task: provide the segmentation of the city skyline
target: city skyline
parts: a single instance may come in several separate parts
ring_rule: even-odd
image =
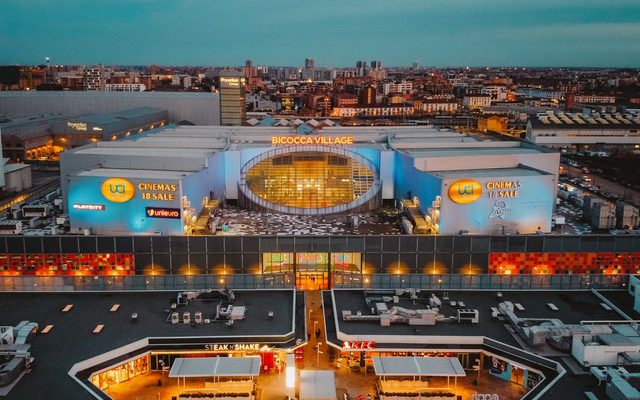
[[[196,0],[179,2],[141,0],[130,2],[119,0],[96,4],[80,0],[70,0],[63,9],[55,3],[39,0],[26,3],[8,0],[0,17],[0,64],[43,64],[47,56],[53,64],[161,65],[243,65],[245,59],[252,59],[255,65],[302,65],[305,58],[314,58],[317,66],[353,66],[356,60],[381,60],[384,66],[408,66],[415,62],[424,66],[503,66],[636,67],[640,66],[640,10],[634,1],[626,0],[604,3],[597,1],[539,2],[528,4],[494,0],[482,3],[471,0],[445,1],[407,1],[397,4],[374,0],[343,3],[327,1],[302,7],[291,1],[283,1],[265,8],[255,1],[211,3]]]

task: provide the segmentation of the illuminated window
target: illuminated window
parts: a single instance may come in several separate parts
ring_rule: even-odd
[[[331,256],[332,263],[332,267],[333,271],[337,272],[354,273],[361,273],[361,253],[332,253]]]
[[[345,156],[323,152],[294,152],[284,155],[274,156],[259,162],[247,172],[246,181],[250,190],[258,196],[272,203],[289,207],[304,208],[324,208],[349,203],[362,196],[373,187],[375,179],[374,173],[360,162]]]
[[[293,272],[293,253],[264,253],[262,259],[263,257],[263,273],[267,274],[274,273]]]
[[[328,271],[329,267],[329,260],[328,253],[296,253],[296,272],[324,272]]]

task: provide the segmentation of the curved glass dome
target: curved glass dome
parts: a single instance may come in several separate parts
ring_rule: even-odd
[[[260,161],[247,170],[245,180],[248,187],[254,194],[268,202],[289,208],[306,209],[319,209],[333,207],[350,203],[366,194],[374,185],[376,180],[374,171],[359,161],[344,155],[320,151],[300,151],[275,155]]]

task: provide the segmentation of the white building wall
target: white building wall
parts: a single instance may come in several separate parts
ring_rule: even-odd
[[[195,92],[191,93],[156,92],[38,92],[0,92],[0,112],[17,116],[26,116],[36,114],[43,114],[60,113],[70,115],[80,115],[121,111],[125,109],[145,106],[167,110],[169,121],[179,121],[186,120],[198,125],[220,125],[220,114],[219,95],[214,93]]]

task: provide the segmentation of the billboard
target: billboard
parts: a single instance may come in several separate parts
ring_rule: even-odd
[[[132,178],[76,175],[71,177],[67,199],[72,232],[80,232],[88,228],[93,234],[152,234],[156,233],[182,235],[183,231],[181,204],[181,183],[174,179],[164,179]]]
[[[442,192],[448,194],[442,197],[440,212],[440,234],[447,235],[458,234],[462,231],[472,234],[478,233],[487,234],[505,234],[547,232],[551,231],[551,222],[555,197],[555,180],[553,175],[533,173],[526,169],[521,176],[490,176],[480,177],[476,175],[472,178],[450,178],[443,180]]]

